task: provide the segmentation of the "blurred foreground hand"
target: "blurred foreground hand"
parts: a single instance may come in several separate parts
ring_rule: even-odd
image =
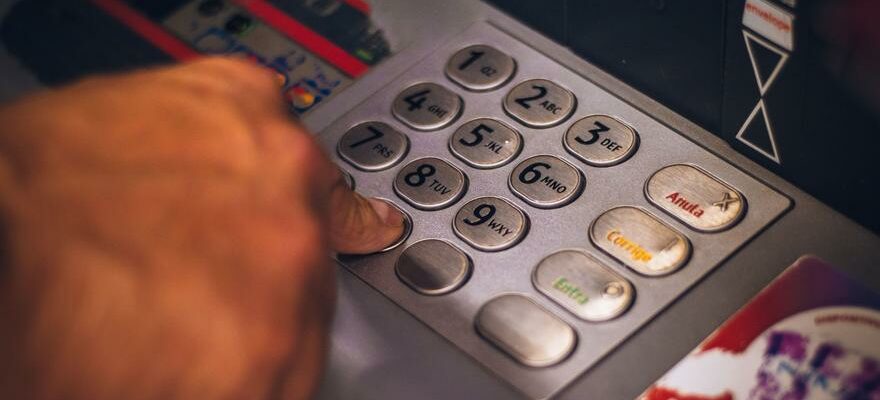
[[[340,173],[319,150],[309,134],[289,120],[271,72],[241,60],[207,59],[182,66],[88,79],[65,88],[34,95],[0,110],[0,345],[0,399],[225,399],[304,398],[313,393],[321,371],[335,295],[330,252],[363,253],[379,250],[402,234],[402,216],[384,203],[359,197],[347,188]]]

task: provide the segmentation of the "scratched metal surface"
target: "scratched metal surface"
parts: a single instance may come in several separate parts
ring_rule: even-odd
[[[551,396],[582,374],[789,207],[789,199],[706,151],[639,110],[487,23],[477,23],[452,39],[323,130],[317,137],[338,163],[353,176],[361,193],[392,200],[413,217],[414,227],[408,243],[431,238],[444,239],[468,251],[475,265],[471,279],[456,292],[438,297],[423,296],[410,289],[395,276],[393,264],[405,245],[385,254],[344,260],[348,269],[526,395],[535,399]],[[579,344],[570,357],[559,364],[545,368],[530,368],[519,364],[476,334],[472,324],[478,309],[488,300],[502,293],[523,293],[569,323],[578,333]],[[632,282],[637,296],[630,310],[613,321],[594,323],[582,321],[534,289],[530,278],[536,264],[547,255],[563,248],[583,249]],[[589,240],[588,227],[604,211],[623,204],[648,209],[653,215],[686,235],[693,245],[693,254],[682,270],[665,277],[647,277],[637,274],[596,248]],[[661,168],[674,163],[688,163],[700,166],[744,194],[750,206],[741,222],[725,232],[710,234],[694,231],[647,202],[643,193],[645,179]],[[531,230],[521,243],[503,252],[489,253],[474,250],[453,234],[452,223],[455,213],[464,203],[481,196],[501,196],[526,211],[532,222]],[[579,168],[587,179],[584,191],[573,203],[559,209],[541,210],[530,206],[509,192],[507,177],[520,160],[539,154],[555,154]],[[642,142],[638,151],[627,162],[608,168],[589,167],[565,151],[562,140],[565,130],[579,118],[598,113],[616,116],[636,129]],[[470,183],[467,194],[453,206],[439,211],[423,211],[413,208],[396,196],[391,186],[398,170],[410,160],[428,156],[442,158],[467,173]],[[520,131],[525,147],[514,161],[498,169],[478,171],[449,154],[448,137],[463,123],[481,117],[496,118]],[[384,172],[365,172],[356,170],[335,155],[336,142],[347,129],[370,119],[387,123],[410,136],[411,148],[403,162]],[[572,91],[578,98],[578,106],[570,120],[550,129],[530,129],[509,118],[502,109],[502,98],[516,83],[535,78],[548,78]],[[391,103],[400,91],[418,82],[435,82],[452,89],[464,99],[464,111],[457,121],[444,129],[430,132],[413,131],[391,115]],[[468,92],[451,82],[442,72],[447,60],[457,49],[474,44],[489,44],[511,54],[519,65],[515,77],[500,89],[483,93]]]

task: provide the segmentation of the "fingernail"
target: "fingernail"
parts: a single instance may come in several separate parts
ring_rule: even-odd
[[[380,219],[387,225],[392,226],[402,226],[404,223],[404,214],[395,207],[386,201],[369,197],[367,200]]]

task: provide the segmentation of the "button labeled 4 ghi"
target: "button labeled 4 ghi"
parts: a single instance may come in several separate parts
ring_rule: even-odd
[[[516,244],[525,236],[528,229],[528,219],[522,211],[512,204],[500,198],[494,197],[485,197],[472,200],[463,206],[457,213],[453,224],[453,228],[457,236],[475,248],[486,251],[498,251],[506,249]]]
[[[585,181],[579,170],[567,162],[557,157],[546,155],[538,155],[525,160],[515,167],[509,178],[509,185],[513,193],[533,206],[539,208],[553,208],[560,207],[574,200],[581,191]]]
[[[671,215],[697,230],[707,232],[716,232],[731,227],[740,220],[745,211],[745,199],[739,192],[703,171],[691,165],[678,164],[666,167],[656,172],[646,183],[645,192],[648,200]]]
[[[412,161],[399,171],[393,185],[395,190],[399,196],[415,207],[424,210],[436,210],[444,208],[456,202],[465,192],[467,185],[467,179],[462,171],[443,160],[436,158],[429,157]]]
[[[604,167],[618,164],[626,160],[635,152],[638,145],[638,136],[634,129],[612,117],[601,115],[592,115],[584,118],[574,123],[567,131],[564,140],[564,145],[569,152],[587,164],[598,167]]]
[[[426,131],[440,129],[450,124],[458,117],[462,110],[462,100],[458,95],[439,85],[432,83],[421,83],[412,86],[401,92],[393,102],[392,111],[395,117],[414,129]]]

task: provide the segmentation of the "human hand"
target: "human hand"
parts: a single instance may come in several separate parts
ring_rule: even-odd
[[[403,216],[385,203],[362,198],[348,189],[338,169],[322,154],[309,134],[289,120],[271,72],[241,60],[208,59],[181,66],[85,80],[71,86],[33,96],[0,110],[0,216],[3,227],[0,278],[0,397],[51,399],[184,399],[303,398],[312,393],[321,370],[335,292],[329,252],[366,253],[381,249],[402,234]]]

